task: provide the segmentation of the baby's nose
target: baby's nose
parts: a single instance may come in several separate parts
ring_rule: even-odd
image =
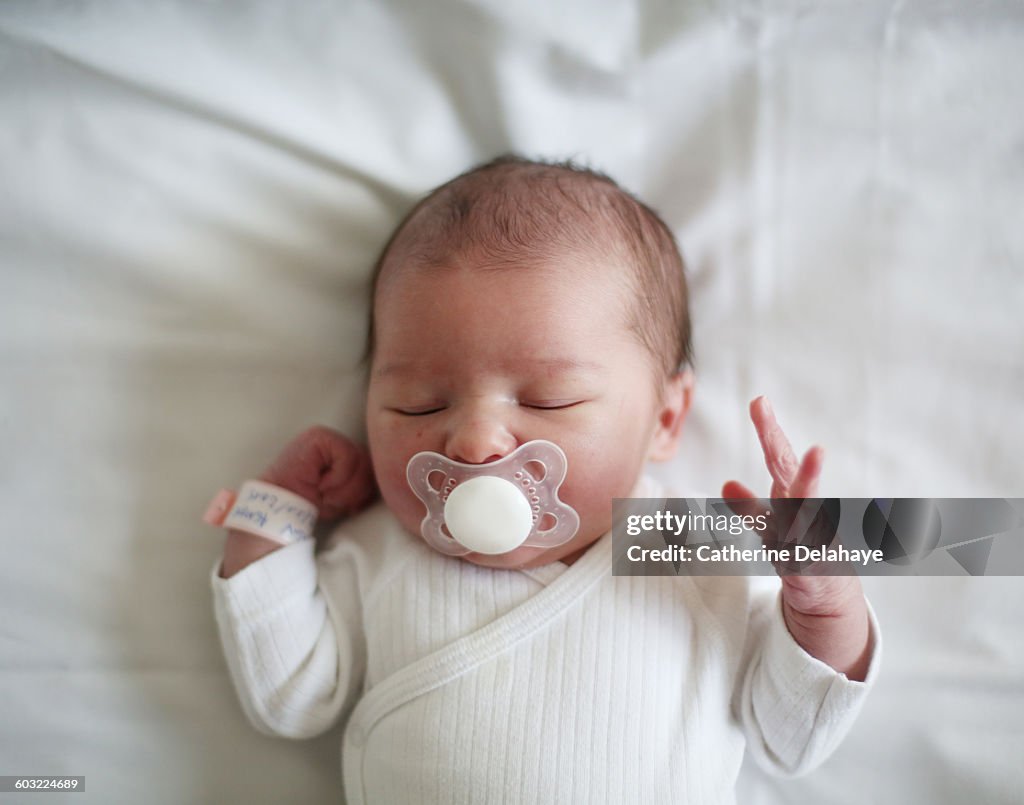
[[[465,418],[453,426],[448,436],[445,448],[446,455],[451,459],[469,464],[482,464],[497,460],[512,452],[517,446],[516,440],[501,420],[492,416],[476,414]]]

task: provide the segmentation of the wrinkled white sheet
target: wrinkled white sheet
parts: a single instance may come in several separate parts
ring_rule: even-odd
[[[338,733],[302,743],[265,738],[249,728],[233,695],[215,635],[206,576],[221,540],[197,521],[212,491],[258,472],[288,438],[315,421],[360,434],[360,373],[370,264],[392,225],[423,191],[504,150],[583,160],[607,171],[662,212],[679,236],[689,263],[699,376],[697,400],[673,474],[680,483],[712,491],[730,476],[767,487],[746,403],[767,392],[798,448],[817,441],[828,448],[823,493],[852,496],[1024,496],[1024,280],[1024,105],[1024,7],[1018,2],[693,2],[507,3],[490,0],[427,3],[21,2],[0,4],[0,487],[6,519],[0,577],[0,774],[85,774],[88,788],[72,802],[339,801]],[[1010,803],[1024,800],[1024,579],[916,579],[865,582],[886,633],[886,668],[862,719],[830,763],[801,781],[769,781],[752,768],[740,784],[742,803]]]

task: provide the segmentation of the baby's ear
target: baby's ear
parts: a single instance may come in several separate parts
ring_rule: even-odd
[[[666,382],[657,416],[648,454],[648,459],[654,461],[667,461],[675,455],[683,425],[691,405],[694,385],[693,371],[687,368],[673,376]]]

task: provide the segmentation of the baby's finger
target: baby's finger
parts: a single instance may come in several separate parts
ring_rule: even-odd
[[[326,520],[331,520],[361,508],[372,499],[375,490],[371,463],[367,451],[358,445],[350,444],[346,450],[335,455],[331,467],[321,480],[319,486],[321,497],[321,517]]]
[[[756,493],[741,483],[733,480],[725,483],[722,488],[722,499],[749,499],[757,497]]]
[[[329,429],[319,425],[308,429],[292,439],[278,455],[267,469],[265,474],[277,480],[269,481],[288,488],[297,487],[294,491],[306,497],[316,493],[320,479],[331,463],[331,452],[328,447]]]
[[[798,472],[789,490],[789,496],[797,498],[812,498],[817,497],[818,489],[818,483],[821,473],[824,457],[824,449],[819,446],[814,446],[807,451],[801,464]]]
[[[791,494],[789,490],[796,477],[800,464],[787,438],[778,423],[766,397],[762,396],[751,402],[750,415],[758,434],[764,454],[767,468],[773,479],[772,497],[782,497]]]
[[[729,509],[737,515],[755,517],[764,512],[768,505],[767,501],[762,500],[750,489],[738,481],[729,481],[722,486],[722,498],[728,502]]]

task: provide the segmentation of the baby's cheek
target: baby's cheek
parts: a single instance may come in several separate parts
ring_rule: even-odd
[[[640,468],[634,456],[617,455],[606,446],[602,449],[577,453],[575,460],[570,459],[568,474],[559,496],[575,509],[581,517],[581,529],[604,531],[611,527],[613,499],[629,497],[634,487]]]
[[[381,438],[381,433],[375,433],[370,441],[371,456],[375,477],[383,499],[387,506],[397,512],[406,509],[409,505],[406,498],[411,497],[415,501],[406,479],[406,465],[393,457],[400,454],[386,438]]]
[[[401,467],[400,472],[390,472],[380,480],[382,497],[387,506],[406,530],[415,535],[419,535],[421,522],[425,515],[426,511],[422,502],[417,498],[408,485],[405,474],[405,468]]]
[[[560,491],[560,497],[577,511],[581,519],[581,530],[596,529],[603,531],[611,527],[612,497],[621,497],[629,491],[623,493],[613,479],[597,473],[579,472],[571,481],[567,480]]]

